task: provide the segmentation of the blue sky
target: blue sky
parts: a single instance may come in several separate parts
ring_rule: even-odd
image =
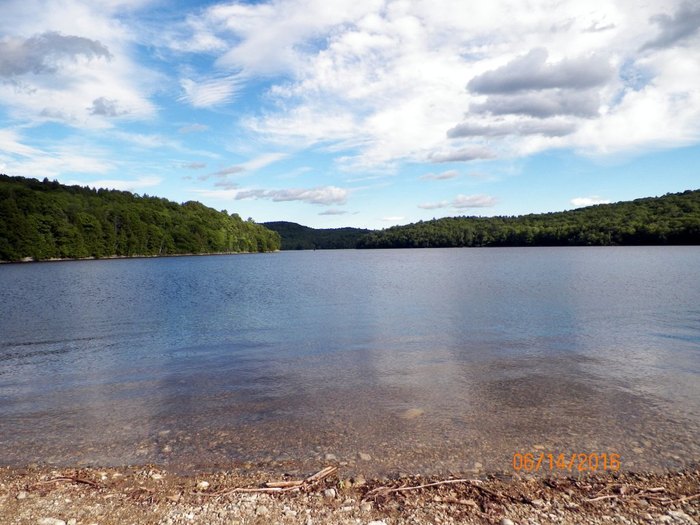
[[[460,215],[508,215],[551,211],[700,188],[700,5],[697,1],[575,0],[492,1],[276,0],[251,2],[163,0],[3,0],[0,22],[0,172],[76,184],[123,189],[182,201],[195,200],[260,221],[288,220],[317,227],[357,226],[379,228],[437,217]]]

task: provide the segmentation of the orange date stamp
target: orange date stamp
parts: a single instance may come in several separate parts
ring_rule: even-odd
[[[621,455],[616,453],[573,453],[567,454],[561,453],[557,454],[540,452],[536,453],[526,453],[514,452],[512,467],[517,472],[525,472],[552,471],[559,470],[573,472],[586,472],[619,471],[621,467]]]

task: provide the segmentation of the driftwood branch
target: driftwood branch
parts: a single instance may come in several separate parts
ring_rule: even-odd
[[[365,494],[363,500],[384,496],[393,493],[416,490],[438,486],[453,484],[466,484],[475,489],[490,496],[501,499],[506,498],[518,502],[522,501],[510,495],[490,490],[480,485],[479,481],[470,479],[462,478],[464,479],[456,479],[446,480],[413,486],[405,486],[392,488],[390,487],[379,487],[372,490]]]
[[[266,483],[264,487],[254,487],[250,488],[238,487],[210,493],[202,492],[195,492],[196,495],[211,497],[217,497],[226,496],[235,493],[281,493],[300,490],[305,487],[309,487],[338,472],[338,467],[332,466],[328,466],[303,480],[285,481],[275,481]]]
[[[30,488],[35,488],[39,486],[53,483],[66,482],[71,482],[79,484],[85,484],[90,486],[94,488],[99,488],[99,484],[93,481],[86,479],[77,477],[69,476],[59,476],[51,479],[39,481],[33,484]]]

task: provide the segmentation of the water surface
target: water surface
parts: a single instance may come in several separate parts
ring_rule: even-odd
[[[230,466],[248,463],[310,468],[331,454],[352,468],[370,471],[435,472],[510,469],[514,452],[620,452],[624,469],[677,468],[700,459],[700,247],[626,247],[622,248],[534,248],[284,252],[273,254],[0,265],[0,464],[123,464],[156,462],[186,469]],[[358,452],[371,455],[372,461],[358,460]]]

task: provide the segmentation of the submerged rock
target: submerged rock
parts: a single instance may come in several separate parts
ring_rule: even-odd
[[[411,420],[409,419],[414,419],[424,414],[424,410],[420,408],[413,408],[405,410],[401,415],[401,418],[404,419]]]

